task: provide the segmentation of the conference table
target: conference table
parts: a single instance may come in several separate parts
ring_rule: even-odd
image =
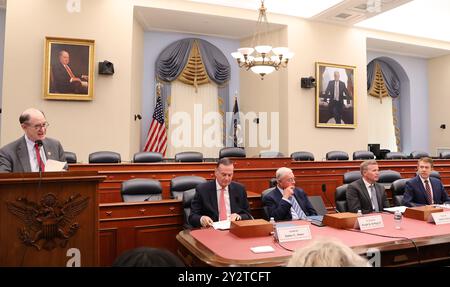
[[[393,215],[389,213],[381,213],[384,227],[365,231],[354,229],[337,229],[330,227],[318,227],[307,221],[291,221],[295,224],[302,225],[308,225],[313,239],[289,242],[277,243],[271,235],[259,237],[245,238],[238,237],[226,230],[216,230],[212,228],[180,231],[177,236],[178,246],[177,253],[184,261],[187,266],[244,267],[258,267],[285,266],[291,257],[294,250],[307,244],[316,239],[323,238],[336,238],[352,248],[357,253],[366,257],[376,266],[408,266],[424,264],[448,262],[450,258],[450,224],[438,225],[408,218],[403,218],[401,229],[395,229]],[[249,248],[258,246],[272,246],[275,252],[254,254]]]

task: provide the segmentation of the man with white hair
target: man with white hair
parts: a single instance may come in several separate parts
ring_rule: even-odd
[[[272,189],[268,194],[263,197],[263,204],[267,209],[269,217],[273,217],[276,221],[287,220],[306,219],[307,216],[317,215],[317,213],[308,199],[306,193],[301,188],[295,187],[295,178],[291,169],[285,167],[281,167],[276,172],[277,186]]]

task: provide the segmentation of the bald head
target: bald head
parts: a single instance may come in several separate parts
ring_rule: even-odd
[[[20,115],[19,120],[22,128],[27,137],[32,141],[41,140],[45,139],[47,126],[48,124],[46,120],[45,116],[43,112],[35,108],[28,108]]]
[[[45,116],[43,112],[35,108],[29,108],[22,112],[22,113],[19,118],[20,125],[21,124],[30,121],[31,118],[41,118],[41,117],[45,119]]]

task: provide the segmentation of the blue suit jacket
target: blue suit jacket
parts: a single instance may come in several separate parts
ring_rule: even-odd
[[[262,201],[268,212],[269,217],[274,217],[275,221],[286,220],[292,220],[291,209],[291,204],[287,201],[282,199],[282,194],[276,186],[273,190],[263,197]],[[307,216],[317,215],[317,213],[307,197],[306,193],[301,189],[296,187],[294,190],[294,196],[300,206]]]
[[[402,202],[403,205],[410,207],[415,206],[426,205],[428,204],[427,200],[426,191],[424,186],[421,180],[419,174],[417,176],[411,179],[406,182],[405,191]],[[432,189],[433,195],[433,200],[435,204],[442,204],[449,200],[448,194],[445,190],[443,185],[439,179],[433,177],[429,177]]]

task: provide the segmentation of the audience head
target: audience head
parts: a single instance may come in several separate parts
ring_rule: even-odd
[[[45,139],[46,135],[46,131],[48,126],[45,116],[43,112],[35,108],[28,108],[19,116],[19,121],[24,132],[29,139],[34,142],[37,140],[41,140]]]
[[[283,190],[288,187],[293,186],[295,186],[295,177],[292,170],[286,167],[280,167],[276,172],[276,177],[278,186]]]
[[[355,253],[352,249],[341,242],[334,239],[325,238],[313,241],[307,246],[297,249],[288,263],[287,267],[370,267],[368,261],[364,258]]]
[[[186,267],[181,260],[173,254],[167,250],[154,248],[144,247],[139,247],[125,252],[118,257],[114,262],[112,266],[115,267]]]
[[[61,64],[66,65],[68,65],[70,61],[70,56],[68,52],[64,50],[61,50],[58,55],[59,56],[59,60]]]
[[[423,157],[418,160],[418,167],[417,167],[419,175],[424,179],[428,179],[433,169],[433,162],[432,158],[428,157]]]
[[[228,158],[224,157],[217,162],[217,165],[215,171],[215,176],[217,181],[219,185],[223,188],[227,187],[231,182],[232,180],[234,170],[234,166],[232,161]]]
[[[379,178],[379,168],[377,163],[376,160],[367,160],[363,162],[362,162],[360,166],[360,168],[361,174],[364,179],[371,184],[375,183]]]

